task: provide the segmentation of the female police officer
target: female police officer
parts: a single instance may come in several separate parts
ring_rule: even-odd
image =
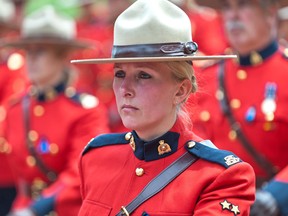
[[[185,118],[184,105],[190,94],[196,91],[195,75],[191,66],[191,61],[202,57],[192,56],[197,49],[197,45],[192,41],[190,23],[189,19],[183,11],[167,0],[138,0],[120,15],[115,22],[114,31],[114,45],[111,59],[97,59],[75,60],[74,63],[114,63],[114,80],[113,87],[119,112],[124,125],[133,131],[124,134],[110,134],[98,136],[87,145],[80,160],[81,187],[83,200],[79,215],[173,215],[248,215],[250,206],[254,199],[254,179],[252,167],[230,152],[219,150],[209,141],[205,141],[190,131],[189,119]],[[232,56],[207,56],[203,58],[223,58]]]

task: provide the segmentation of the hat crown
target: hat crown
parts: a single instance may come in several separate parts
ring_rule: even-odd
[[[169,43],[182,42],[184,43],[192,40],[191,25],[189,17],[177,6],[167,0],[138,0],[133,4],[121,14],[120,14],[115,23],[114,28],[114,45],[119,46],[127,45],[146,44]]]
[[[7,22],[11,20],[15,14],[15,7],[12,1],[10,0],[0,0],[0,22]]]
[[[67,17],[56,12],[55,8],[49,5],[48,5],[30,14],[25,17],[22,24],[21,33],[23,38],[28,38],[32,37],[33,38],[50,37],[69,40],[76,38],[76,26],[75,21],[71,18]]]

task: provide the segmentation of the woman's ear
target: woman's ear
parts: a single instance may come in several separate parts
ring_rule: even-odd
[[[178,90],[175,95],[174,104],[176,105],[180,104],[184,102],[188,99],[189,96],[192,91],[192,83],[187,79],[183,80],[179,85],[179,86]]]

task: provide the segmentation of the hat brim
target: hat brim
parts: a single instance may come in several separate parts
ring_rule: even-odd
[[[185,61],[206,60],[213,60],[232,59],[236,59],[238,55],[215,55],[211,56],[181,56],[161,57],[137,57],[117,58],[107,58],[91,59],[71,60],[71,63],[76,64],[96,64],[115,63],[126,63],[147,62],[156,62],[177,61]]]
[[[92,45],[87,42],[75,40],[66,40],[51,38],[23,38],[21,39],[6,40],[1,42],[0,41],[0,46],[17,48],[24,49],[32,45],[44,45],[60,47],[66,49],[83,49],[91,47],[91,46]]]

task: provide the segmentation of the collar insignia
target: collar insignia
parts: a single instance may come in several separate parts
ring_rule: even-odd
[[[134,137],[133,137],[131,132],[129,132],[125,135],[125,139],[128,140],[130,140],[129,144],[131,147],[134,152],[136,148],[136,146],[134,141]]]
[[[171,148],[170,148],[169,144],[165,143],[164,140],[160,140],[159,143],[158,150],[158,154],[161,155],[165,154],[166,153],[171,152]]]

